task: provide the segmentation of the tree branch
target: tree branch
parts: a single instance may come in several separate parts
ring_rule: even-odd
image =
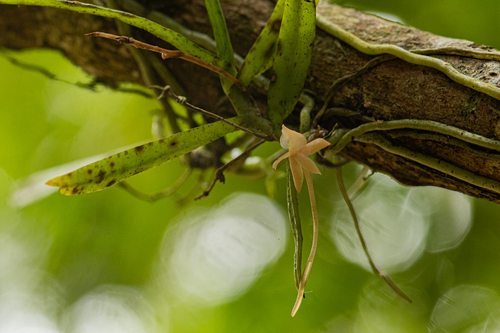
[[[337,122],[340,128],[351,129],[360,125],[368,119],[383,121],[407,119],[430,120],[495,140],[500,139],[500,101],[494,98],[455,82],[437,69],[417,65],[395,58],[380,63],[340,84],[331,93],[327,108],[345,108],[361,116],[344,116],[327,112],[318,122],[323,128],[332,129]],[[0,46],[13,49],[47,47],[60,50],[73,62],[102,81],[115,85],[124,81],[141,83],[139,72],[132,58],[124,46],[86,38],[82,35],[94,31],[117,32],[111,20],[54,9],[37,7],[0,6]],[[440,49],[444,55],[433,53],[432,57],[448,62],[456,69],[493,86],[500,87],[500,64],[494,54],[490,60],[477,59],[494,52],[490,48],[465,41],[437,36],[350,9],[323,3],[317,9],[326,20],[372,44],[393,44],[410,51]],[[344,158],[357,160],[375,170],[389,174],[404,184],[439,186],[500,203],[500,195],[387,151],[369,142],[350,142],[341,153]],[[405,148],[445,162],[486,178],[500,181],[498,153],[476,145],[463,145],[442,135],[438,137],[415,135],[415,131],[398,130],[397,135],[392,135],[390,131],[383,134],[390,145]],[[322,29],[318,29],[307,88],[315,94],[317,108],[311,112],[313,118],[323,105],[324,97],[334,82],[353,73],[356,68],[361,68],[374,57],[359,51]],[[235,52],[244,57],[271,13],[274,3],[269,0],[224,0],[222,4]],[[129,10],[158,21],[168,16],[198,40],[208,40],[212,33],[203,0],[170,0],[168,6],[145,5],[146,1],[121,0]],[[187,63],[172,58],[166,65],[186,90],[186,96],[193,104],[209,110],[224,96],[217,75]],[[265,114],[266,97],[265,92],[250,86],[249,90]],[[136,30],[133,37],[161,47],[170,47],[145,33]],[[299,105],[287,122],[298,126],[301,109]],[[447,54],[457,49],[468,51],[468,57]],[[222,116],[232,114],[229,108]]]

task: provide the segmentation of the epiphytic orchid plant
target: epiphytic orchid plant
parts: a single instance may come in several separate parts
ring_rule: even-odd
[[[207,196],[217,180],[224,182],[223,172],[240,158],[244,161],[251,151],[264,142],[275,140],[281,124],[291,114],[299,100],[304,106],[301,112],[301,132],[311,129],[310,113],[314,106],[314,99],[302,92],[308,72],[313,50],[316,30],[316,7],[319,1],[278,0],[271,18],[241,65],[237,66],[228,31],[219,0],[205,0],[208,15],[212,24],[216,48],[216,55],[205,48],[213,47],[211,43],[201,47],[178,32],[178,25],[166,27],[142,17],[113,8],[65,0],[0,0],[0,4],[30,5],[60,8],[119,20],[117,30],[128,30],[127,24],[143,29],[164,40],[179,50],[168,50],[127,37],[100,32],[89,33],[88,36],[108,38],[137,48],[160,53],[163,60],[170,58],[182,58],[220,74],[222,87],[238,116],[227,119],[187,103],[185,98],[175,94],[170,87],[179,84],[167,75],[159,75],[164,86],[162,94],[155,94],[160,100],[166,91],[171,98],[195,112],[200,112],[219,121],[198,125],[193,119],[187,118],[192,128],[183,132],[177,122],[183,120],[171,110],[169,103],[164,100],[162,105],[170,124],[172,135],[125,150],[49,180],[48,185],[59,187],[62,194],[73,195],[96,192],[118,184],[136,196],[151,202],[168,195],[170,189],[150,196],[142,194],[122,182],[136,174],[158,166],[172,159],[191,152],[237,130],[246,132],[239,137],[242,147],[246,141],[246,135],[252,135],[260,139],[239,156],[218,169],[212,185],[201,197]],[[311,173],[320,174],[319,170],[309,156],[330,145],[326,140],[318,138],[308,142],[303,135],[287,128],[283,124],[280,142],[289,151],[275,161],[274,168],[284,159],[289,158],[291,177],[296,191],[300,193],[305,176],[309,193],[313,218],[313,239],[310,252],[303,273],[299,262],[296,275],[296,285],[298,293],[292,312],[293,317],[300,307],[317,248],[318,238],[318,217]],[[254,78],[257,86],[268,91],[268,107],[267,118],[262,117],[262,113],[247,88]],[[150,72],[156,67],[148,63],[141,53],[134,53],[139,68],[144,69],[142,74],[144,83],[150,86],[157,77]],[[353,216],[361,242],[374,272],[385,279],[390,286],[405,299],[407,298],[386,275],[380,273],[372,261],[360,232],[354,212]],[[339,186],[350,209],[354,211],[343,185],[339,169]],[[273,73],[270,81],[258,75],[271,68]],[[116,7],[113,1],[108,1],[107,6]]]
[[[295,263],[299,272],[296,272],[296,284],[298,292],[296,300],[291,313],[292,317],[296,314],[304,297],[305,288],[313,263],[317,248],[319,224],[314,190],[312,178],[312,173],[321,174],[318,168],[315,164],[308,156],[313,154],[330,145],[331,143],[321,138],[316,138],[308,143],[304,136],[298,132],[289,129],[282,124],[282,134],[280,138],[280,142],[281,146],[289,151],[278,158],[273,165],[275,170],[281,161],[287,158],[289,159],[291,175],[296,191],[300,193],[302,186],[304,177],[305,177],[309,194],[313,219],[313,238],[310,252],[305,265],[304,271],[300,274],[300,262],[301,250],[298,251],[296,261]],[[342,195],[352,215],[356,229],[364,251],[372,269],[375,275],[379,276],[403,299],[411,303],[411,299],[384,273],[379,270],[371,257],[360,229],[357,217],[342,180],[340,168],[336,168],[337,182]],[[293,229],[294,222],[291,221]]]
[[[300,193],[302,187],[304,175],[306,180],[311,204],[311,208],[313,219],[313,238],[310,253],[298,285],[298,293],[296,301],[292,310],[292,317],[296,314],[301,304],[304,294],[306,284],[311,270],[317,247],[318,239],[318,232],[319,226],[317,209],[311,172],[312,173],[321,174],[318,168],[315,164],[308,156],[313,154],[330,145],[329,142],[321,138],[317,138],[308,143],[305,137],[301,134],[295,131],[289,129],[283,125],[282,128],[282,135],[280,139],[280,143],[282,147],[289,150],[275,161],[273,165],[275,169],[281,161],[287,158],[289,159],[291,173],[296,190]]]

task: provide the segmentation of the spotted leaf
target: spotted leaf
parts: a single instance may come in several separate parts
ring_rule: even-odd
[[[281,124],[286,117],[291,113],[300,96],[304,85],[311,59],[316,29],[315,18],[316,9],[314,0],[286,0],[284,9],[283,18],[277,44],[272,76],[268,94],[269,116],[271,120],[274,124]]]
[[[237,77],[244,86],[248,86],[253,78],[267,70],[272,66],[275,54],[282,19],[285,0],[279,0],[276,5],[274,10],[267,24],[264,28],[248,53]]]
[[[58,177],[49,180],[46,184],[51,186],[60,187],[60,193],[67,195],[85,194],[102,190],[136,174],[163,164],[172,159],[187,153],[199,147],[209,143],[235,130],[234,127],[222,122],[217,122],[197,127],[188,131],[175,134],[169,137],[137,146],[134,148],[123,151],[80,168],[76,170]],[[234,118],[229,120],[235,122],[239,122],[239,118]]]

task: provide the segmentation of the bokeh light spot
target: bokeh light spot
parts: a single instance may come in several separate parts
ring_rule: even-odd
[[[194,302],[212,306],[228,302],[243,294],[259,277],[265,267],[275,262],[284,251],[287,235],[285,218],[281,209],[271,200],[264,196],[246,193],[233,195],[219,206],[210,210],[192,211],[178,222],[178,231],[174,235],[167,233],[162,254],[165,271],[170,273],[165,278],[164,284],[173,284],[178,297],[185,299],[190,296]]]

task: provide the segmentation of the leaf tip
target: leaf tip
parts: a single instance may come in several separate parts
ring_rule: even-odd
[[[62,180],[67,176],[69,175],[61,175],[63,176],[56,177],[49,180],[44,184],[51,186],[58,187],[59,187],[59,193],[63,194],[64,195],[72,195],[81,194],[82,190],[75,186],[72,186]]]
[[[57,187],[61,187],[60,177],[55,177],[57,178],[53,178],[47,181],[45,184],[51,186]]]

